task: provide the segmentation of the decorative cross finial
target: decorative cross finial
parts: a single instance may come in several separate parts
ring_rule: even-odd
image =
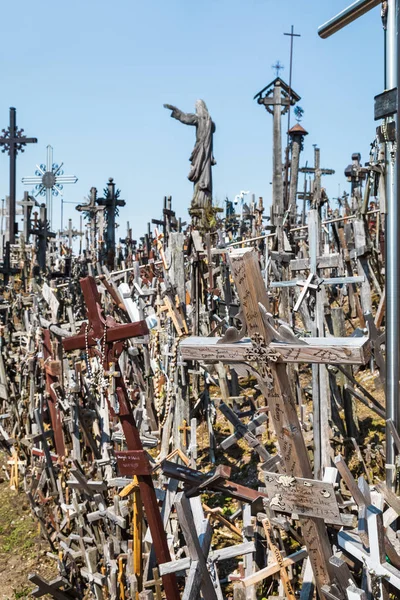
[[[304,113],[304,111],[300,106],[296,106],[294,109],[294,111],[295,117],[298,123],[301,121]]]
[[[277,60],[277,62],[273,65],[270,67],[276,71],[276,77],[279,77],[279,72],[284,69],[284,66],[280,64],[279,60]]]

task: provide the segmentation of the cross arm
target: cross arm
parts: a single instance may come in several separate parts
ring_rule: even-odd
[[[86,323],[82,326],[80,334],[63,340],[63,346],[66,351],[78,349],[85,349],[87,339],[89,346],[95,346],[105,333],[107,343],[112,343],[125,340],[134,337],[146,335],[150,332],[145,321],[139,321],[135,323],[121,324],[117,324],[111,317],[105,318],[101,306],[101,302],[95,279],[89,276],[80,280],[80,282],[87,309],[89,324],[89,328],[86,333]]]
[[[288,342],[271,342],[266,348],[266,358],[269,352],[272,355],[278,353],[283,362],[299,363],[340,364],[366,364],[370,355],[370,346],[368,337],[358,338],[310,338],[299,338],[299,344]],[[183,360],[221,361],[226,363],[245,362],[251,362],[252,342],[248,337],[238,342],[230,343],[218,343],[222,338],[212,338],[188,337],[179,344]]]

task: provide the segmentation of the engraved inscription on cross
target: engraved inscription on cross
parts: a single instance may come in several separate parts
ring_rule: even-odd
[[[83,324],[78,335],[63,339],[63,346],[66,351],[70,351],[79,349],[88,352],[96,352],[100,357],[104,371],[112,372],[115,383],[115,392],[117,400],[111,413],[119,417],[125,437],[128,450],[115,452],[119,469],[122,475],[137,476],[141,495],[148,523],[152,536],[156,558],[159,565],[171,560],[166,536],[158,505],[151,474],[151,468],[146,454],[143,449],[139,433],[134,417],[124,380],[120,373],[115,373],[115,367],[124,348],[124,342],[130,338],[148,334],[148,329],[145,321],[139,321],[135,323],[119,324],[110,316],[105,317],[101,305],[101,300],[94,277],[87,277],[80,280],[88,316],[88,323]],[[166,574],[162,579],[167,598],[178,600],[179,594],[175,574]]]
[[[297,413],[286,370],[285,362],[299,362],[323,364],[349,362],[365,364],[370,356],[368,338],[316,338],[298,339],[287,330],[276,330],[268,315],[268,297],[255,251],[250,249],[231,250],[230,257],[232,272],[239,297],[249,338],[243,338],[236,342],[224,343],[226,338],[188,338],[179,344],[183,360],[221,361],[235,368],[241,374],[252,374],[257,378],[260,388],[268,403],[269,411],[276,433],[282,458],[282,465],[287,475],[312,479],[312,471],[305,443],[302,435]],[[332,569],[328,561],[332,552],[322,518],[300,517],[304,537],[318,589],[332,580]]]

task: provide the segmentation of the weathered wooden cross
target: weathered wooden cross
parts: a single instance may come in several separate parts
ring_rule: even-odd
[[[120,420],[126,439],[127,451],[115,452],[121,475],[137,475],[142,499],[152,537],[156,558],[159,565],[171,560],[166,537],[158,505],[151,474],[151,468],[146,453],[144,452],[123,378],[119,374],[115,380],[116,395],[119,400],[114,412]],[[89,351],[101,347],[97,351],[103,361],[103,369],[108,370],[111,364],[117,362],[124,346],[124,341],[135,336],[148,334],[148,328],[144,321],[126,324],[117,324],[111,316],[105,317],[102,310],[100,297],[94,277],[88,277],[81,280],[81,286],[87,308],[88,318],[88,324],[84,323],[79,334],[63,340],[64,350],[69,351],[77,349]],[[167,598],[173,600],[179,600],[179,594],[175,574],[168,574],[163,577],[163,582]]]
[[[316,338],[298,339],[285,331],[284,335],[275,329],[268,317],[268,297],[255,251],[248,249],[231,250],[230,259],[233,276],[239,297],[249,338],[240,339],[236,342],[224,343],[226,338],[188,338],[180,343],[182,358],[186,360],[209,361],[220,361],[229,364],[241,374],[252,374],[256,376],[261,389],[267,401],[280,448],[283,466],[287,474],[299,477],[312,478],[312,471],[305,443],[302,435],[295,404],[288,379],[285,362],[297,362],[324,364],[364,364],[369,358],[369,344],[367,338]],[[330,583],[332,569],[329,562],[332,552],[326,530],[322,519],[313,517],[300,517],[304,538],[318,588]]]
[[[365,280],[365,276],[339,277],[324,278],[321,272],[327,268],[334,268],[340,266],[340,254],[320,255],[320,238],[321,222],[318,208],[309,211],[308,220],[309,244],[309,258],[290,261],[290,267],[292,271],[309,270],[309,276],[303,284],[302,290],[293,310],[298,311],[302,310],[302,304],[307,294],[312,288],[315,296],[315,318],[310,322],[312,335],[322,338],[325,334],[324,327],[324,291],[321,286],[361,283]],[[329,445],[330,391],[327,368],[322,364],[313,364],[312,384],[313,388],[313,416],[315,453],[314,457],[316,474],[320,477],[322,469],[330,464]],[[271,287],[295,286],[299,284],[298,280],[275,282],[270,283]]]

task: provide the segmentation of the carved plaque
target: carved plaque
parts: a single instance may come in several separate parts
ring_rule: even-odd
[[[115,451],[115,455],[117,460],[118,468],[121,475],[133,476],[134,475],[149,475],[152,473],[152,469],[144,450],[129,450],[127,451]]]
[[[278,474],[271,472],[265,472],[265,489],[268,495],[270,508],[275,511],[298,515],[299,517],[304,516],[322,518],[326,523],[342,524],[340,513],[335,494],[333,484],[311,479],[307,479],[286,475]]]

